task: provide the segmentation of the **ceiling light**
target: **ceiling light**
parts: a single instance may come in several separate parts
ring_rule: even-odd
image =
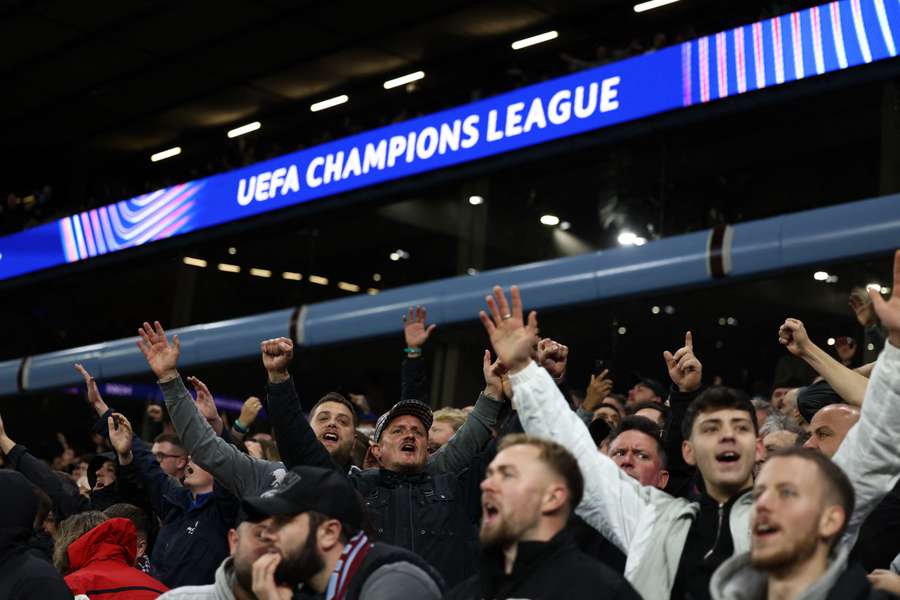
[[[309,275],[308,280],[312,283],[320,285],[328,285],[329,281],[326,277],[315,275]]]
[[[251,268],[249,272],[250,275],[264,278],[270,278],[273,272],[270,270],[258,268]]]
[[[875,290],[880,292],[882,289],[882,287],[880,283],[869,283],[866,285],[866,289],[875,289]]]
[[[240,266],[226,263],[219,263],[218,268],[220,271],[234,273],[239,273],[241,269]]]
[[[374,295],[379,293],[379,290],[374,288],[370,288],[367,290],[367,294],[372,295]]]
[[[471,195],[468,200],[469,204],[475,206],[483,204],[484,200],[485,199],[481,196],[477,195]]]
[[[178,155],[182,152],[180,147],[174,147],[169,149],[156,153],[151,156],[151,161],[156,162]]]
[[[869,343],[867,346],[867,349],[870,351],[874,350],[875,348],[873,343]]]
[[[390,89],[401,86],[423,79],[426,74],[422,71],[418,71],[393,79],[386,81],[383,85],[385,89]]]
[[[237,249],[234,247],[229,247],[227,250],[228,254],[231,255],[236,255],[237,253]]]
[[[726,318],[722,317],[718,319],[718,324],[721,326],[725,326],[727,322]]]
[[[400,260],[400,256],[397,252],[394,252],[390,253],[389,257],[391,261],[398,261]]]
[[[261,129],[261,123],[257,121],[235,128],[227,132],[227,138],[233,138]]]
[[[671,315],[675,313],[675,309],[674,307],[670,305],[666,305],[663,310],[667,315]]]
[[[623,231],[618,235],[617,240],[620,245],[626,246],[631,245],[635,245],[638,238],[638,236],[632,232],[627,230]]]
[[[302,274],[294,272],[283,272],[282,276],[285,280],[302,281]]]
[[[337,283],[337,287],[342,290],[355,293],[360,291],[360,286],[346,282],[340,281]]]
[[[558,32],[554,30],[530,37],[515,41],[511,45],[512,49],[517,50],[552,40],[558,38]]]
[[[622,326],[617,329],[619,335],[623,335],[626,334],[627,330],[626,327]]]
[[[655,315],[658,315],[661,311],[660,307],[658,306],[653,306],[651,309],[651,313]]]
[[[677,2],[679,0],[651,0],[634,5],[634,12],[639,13],[644,12],[663,6]]]
[[[736,318],[732,317],[728,317],[727,322],[728,325],[732,326],[736,326],[738,323]]]
[[[376,282],[377,282],[381,281],[382,277],[380,273],[374,273],[372,276],[372,280]]]
[[[467,274],[471,276],[477,275],[479,271],[476,269],[472,267],[471,267],[466,270]]]
[[[886,295],[890,293],[891,292],[890,288],[886,287],[887,286],[882,286],[880,289],[881,293]]]
[[[183,263],[187,265],[198,267],[207,267],[207,261],[203,259],[191,257],[183,257]]]
[[[827,283],[836,283],[840,280],[838,276],[833,274],[829,274],[828,278],[826,280]]]
[[[347,102],[350,98],[346,95],[341,95],[312,104],[309,109],[313,112],[316,112],[330,108]]]
[[[571,223],[567,221],[561,221],[559,225],[560,229],[564,231],[568,231],[571,227]]]
[[[813,276],[816,281],[827,281],[829,277],[828,273],[824,271],[816,271]]]
[[[644,237],[640,236],[636,236],[634,240],[634,245],[638,246],[642,246],[646,244],[647,240]]]
[[[560,220],[557,216],[549,214],[544,214],[546,215],[541,216],[540,221],[543,224],[549,226],[555,226],[559,224]]]
[[[835,344],[835,338],[831,337],[827,339],[827,345],[832,346],[836,345]]]

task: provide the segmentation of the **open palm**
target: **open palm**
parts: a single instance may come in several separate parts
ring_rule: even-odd
[[[883,326],[887,328],[889,332],[891,344],[896,347],[900,346],[900,250],[895,252],[893,271],[893,280],[892,295],[887,301],[881,296],[880,291],[873,288],[867,290],[873,303],[873,306]]]
[[[485,298],[490,312],[490,317],[484,311],[480,311],[479,316],[489,336],[495,351],[503,365],[512,373],[516,372],[526,367],[532,359],[538,343],[538,331],[537,314],[533,310],[528,316],[527,325],[523,319],[522,302],[518,286],[510,287],[511,308],[501,287],[494,286],[493,295]]]
[[[173,336],[171,345],[161,324],[157,320],[152,327],[146,321],[138,331],[141,339],[137,343],[153,372],[160,379],[168,379],[177,375],[176,367],[180,353],[180,342],[177,335]]]

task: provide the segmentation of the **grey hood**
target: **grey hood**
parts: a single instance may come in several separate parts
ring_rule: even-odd
[[[750,562],[750,552],[736,555],[724,562],[714,573],[710,583],[711,600],[767,600],[767,575],[753,567]],[[842,544],[836,555],[832,558],[826,571],[814,584],[800,594],[795,600],[825,600],[834,585],[846,569],[850,549],[846,544]]]

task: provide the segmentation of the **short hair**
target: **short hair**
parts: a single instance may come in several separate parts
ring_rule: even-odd
[[[756,410],[762,410],[766,411],[767,415],[774,414],[775,410],[770,401],[760,396],[755,396],[751,399],[751,403]]]
[[[840,530],[829,543],[832,549],[840,539],[846,530],[855,507],[855,492],[852,484],[843,470],[830,459],[820,452],[810,448],[794,447],[777,450],[768,457],[768,461],[777,458],[800,458],[812,462],[818,469],[822,479],[826,484],[829,499],[841,506],[845,514],[844,522]]]
[[[246,450],[246,443],[251,442],[259,444],[263,457],[263,459],[272,462],[278,462],[282,460],[276,443],[267,439],[249,439],[244,441],[244,447]]]
[[[150,528],[149,524],[150,522],[147,513],[139,507],[132,504],[124,503],[116,503],[105,509],[103,512],[108,518],[125,518],[132,522],[138,535],[143,537],[149,540]]]
[[[726,409],[734,409],[747,412],[752,423],[754,433],[758,434],[759,427],[757,422],[755,409],[745,394],[739,390],[724,386],[711,386],[694,399],[689,405],[682,423],[682,432],[684,440],[690,439],[694,423],[699,415],[704,413]]]
[[[662,469],[667,467],[667,455],[662,440],[662,429],[655,422],[648,418],[641,416],[633,415],[623,418],[619,427],[610,438],[610,446],[618,436],[626,431],[638,431],[652,438],[655,442]]]
[[[109,519],[104,513],[97,511],[85,511],[71,516],[65,519],[60,523],[54,546],[53,559],[53,564],[62,575],[68,574],[69,566],[67,550],[69,546],[80,537],[95,527]]]
[[[339,393],[335,392],[330,392],[318,400],[309,413],[311,418],[322,404],[329,402],[339,403],[345,406],[350,412],[352,421],[352,425],[355,430],[358,424],[358,417],[355,406],[346,397]]]
[[[660,412],[663,418],[663,424],[667,423],[671,414],[671,410],[667,405],[652,401],[643,401],[626,408],[627,415],[631,416],[635,415],[638,411],[646,409],[652,409]]]
[[[454,431],[457,431],[465,422],[468,417],[467,413],[461,409],[448,407],[437,410],[433,414],[433,421],[439,421],[450,424]]]
[[[794,419],[781,413],[774,412],[767,417],[763,424],[759,427],[758,437],[763,438],[772,433],[783,431],[787,431],[795,434],[799,437],[804,431],[795,421]]]
[[[516,445],[528,445],[537,448],[539,452],[538,459],[565,480],[570,496],[570,511],[573,512],[580,502],[584,491],[584,479],[577,461],[573,455],[565,448],[556,442],[523,434],[511,434],[504,437],[498,446],[498,452]]]
[[[621,394],[611,393],[606,396],[608,398],[612,398],[618,402],[623,408],[621,412],[616,406],[618,412],[620,412],[620,416],[624,416],[622,412],[627,404],[627,398]]]
[[[178,435],[171,433],[161,433],[155,437],[153,443],[169,443],[183,450],[187,455],[187,450],[183,443]]]

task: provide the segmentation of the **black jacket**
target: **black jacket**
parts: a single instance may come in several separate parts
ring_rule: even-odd
[[[850,558],[860,561],[863,567],[869,572],[875,569],[888,569],[892,561],[900,552],[900,482],[888,493],[862,524],[857,541]]]
[[[226,532],[235,525],[239,506],[238,499],[215,483],[213,492],[194,499],[191,492],[165,473],[143,440],[135,437],[132,450],[134,458],[131,464],[118,467],[118,475],[123,491],[129,486],[136,490],[139,482],[147,493],[154,512],[162,523],[150,558],[151,575],[171,588],[189,585],[202,585],[214,583],[216,569],[229,554]]]
[[[487,464],[493,456],[495,444],[491,445],[466,468],[457,473],[438,473],[400,474],[381,469],[354,470],[347,475],[365,500],[375,531],[376,540],[411,550],[426,560],[440,573],[449,588],[477,571],[478,526],[480,515],[480,484]],[[267,401],[282,457],[286,466],[304,465],[338,469],[346,473],[343,467],[336,465],[315,435],[302,413],[293,380],[282,384],[268,386]]]
[[[32,534],[33,521],[37,510],[37,501],[30,484],[22,474],[7,470],[0,470],[0,555],[0,597],[4,600],[71,600],[72,596],[62,576],[46,561],[36,557],[29,551],[28,542]]]
[[[895,595],[874,589],[868,579],[866,570],[858,564],[851,564],[838,579],[825,600],[885,600],[898,599]]]
[[[435,569],[417,555],[402,548],[379,542],[374,544],[352,579],[348,588],[345,600],[366,600],[359,596],[369,576],[381,567],[390,564],[400,562],[406,562],[418,567],[431,577],[439,589],[443,592],[444,588],[442,579]]]
[[[499,549],[486,550],[481,557],[482,568],[480,575],[472,576],[445,595],[445,600],[502,600],[506,599],[537,600],[582,600],[640,600],[640,596],[624,578],[604,565],[579,551],[569,533],[564,530],[547,542],[519,542],[516,559],[511,574],[505,575],[503,551]]]

